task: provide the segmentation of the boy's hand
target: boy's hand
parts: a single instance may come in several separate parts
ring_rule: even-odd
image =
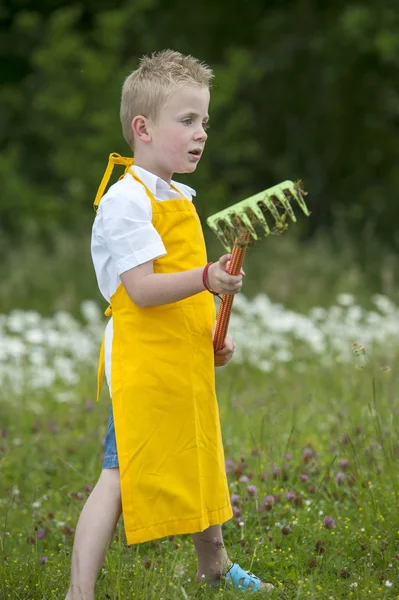
[[[219,294],[237,294],[241,289],[243,276],[246,274],[241,270],[240,275],[230,275],[228,272],[229,265],[231,257],[231,254],[226,254],[221,257],[218,262],[214,263],[209,267],[207,275],[209,287],[215,292]]]
[[[235,344],[231,336],[227,335],[223,348],[214,353],[215,359],[215,367],[219,367],[224,366],[230,361],[233,356],[235,348]]]

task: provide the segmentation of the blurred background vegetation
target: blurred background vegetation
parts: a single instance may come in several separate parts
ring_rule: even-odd
[[[397,267],[399,204],[399,0],[384,1],[254,0],[246,3],[230,0],[228,4],[205,1],[188,5],[180,0],[137,0],[130,2],[55,0],[3,0],[0,6],[0,66],[2,85],[0,93],[0,248],[4,273],[0,286],[0,313],[14,306],[49,311],[60,308],[76,311],[82,298],[100,299],[90,259],[90,230],[93,217],[92,202],[110,152],[130,153],[120,131],[119,114],[120,89],[125,76],[135,69],[140,55],[169,47],[196,56],[213,66],[216,76],[211,103],[211,127],[206,152],[195,175],[177,178],[198,189],[197,208],[202,219],[219,209],[286,179],[303,179],[312,215],[308,220],[298,213],[300,224],[291,227],[283,237],[266,241],[250,251],[247,292],[263,291],[290,306],[300,308],[330,301],[334,293],[344,291],[366,298],[372,290],[395,296],[399,274]],[[210,257],[216,259],[223,249],[206,230]]]

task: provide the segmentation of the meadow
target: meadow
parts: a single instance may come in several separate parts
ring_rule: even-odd
[[[368,293],[365,285],[359,299],[347,273],[345,286],[337,284],[318,306],[319,293],[295,296],[298,304],[285,302],[282,294],[267,295],[259,281],[251,284],[261,292],[237,296],[230,330],[238,346],[232,364],[217,371],[217,386],[234,518],[224,526],[224,542],[231,558],[275,586],[271,599],[399,599],[399,519],[398,362],[399,306],[392,295]],[[96,300],[83,301],[69,297],[63,304],[59,299],[42,312],[29,307],[29,297],[20,302],[24,309],[9,308],[0,317],[0,600],[33,600],[62,599],[66,593],[74,531],[80,511],[99,474],[109,403],[105,387],[99,405],[95,401],[95,373],[98,349],[104,325],[103,306]],[[221,585],[217,590],[195,585],[195,554],[190,538],[183,536],[127,547],[121,522],[110,548],[97,585],[97,599],[168,600],[243,596]],[[32,295],[31,306],[40,306],[40,300]],[[291,287],[303,285],[292,276]]]

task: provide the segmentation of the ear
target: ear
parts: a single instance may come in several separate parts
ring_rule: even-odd
[[[144,143],[148,143],[151,142],[151,135],[149,132],[148,123],[148,119],[142,115],[138,115],[133,118],[131,125],[135,137]]]

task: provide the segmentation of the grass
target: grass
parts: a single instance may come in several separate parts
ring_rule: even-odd
[[[323,369],[314,363],[298,374],[290,363],[265,376],[245,365],[232,365],[218,371],[218,392],[229,480],[238,515],[224,526],[225,544],[232,559],[276,586],[271,599],[325,599],[370,598],[374,600],[399,598],[399,457],[397,377],[398,357],[387,359],[371,358],[364,370],[341,364]],[[1,398],[0,462],[0,600],[44,600],[64,597],[67,589],[74,529],[83,504],[100,473],[102,441],[106,430],[108,404],[105,392],[99,405],[93,404],[94,373],[89,373],[77,391],[75,402],[57,404],[51,396],[39,395],[33,413],[29,399]],[[192,542],[186,535],[127,548],[120,522],[97,584],[97,598],[155,600],[241,597],[242,592],[198,588],[194,582],[196,564]],[[336,526],[325,528],[324,517],[332,517]]]
[[[225,543],[231,559],[275,585],[271,600],[305,599],[332,600],[369,598],[376,600],[399,598],[399,402],[397,394],[399,357],[382,348],[363,369],[337,362],[334,366],[323,366],[316,360],[305,363],[285,362],[266,375],[247,365],[234,364],[218,371],[218,393],[229,480],[237,516],[224,526]],[[55,395],[34,391],[21,398],[0,390],[0,600],[31,600],[64,599],[67,588],[74,531],[81,509],[100,472],[103,440],[107,425],[108,403],[105,391],[99,405],[94,404],[95,372],[87,372],[68,403],[58,403]],[[315,305],[330,306],[339,292],[353,293],[361,303],[368,304],[371,289],[395,297],[398,277],[392,257],[376,257],[374,272],[365,273],[347,246],[338,249],[321,238],[300,246],[292,233],[278,239],[274,238],[250,250],[246,267],[245,294],[265,291],[273,301],[283,302],[286,307],[306,312]],[[39,310],[42,315],[65,309],[78,317],[81,300],[94,297],[96,284],[89,255],[89,238],[60,234],[45,247],[31,241],[6,255],[5,282],[0,291],[0,301],[4,314],[15,307]],[[239,592],[198,588],[194,582],[196,566],[195,553],[189,537],[174,537],[127,548],[121,521],[118,527],[97,584],[97,599],[177,600],[243,597]],[[223,252],[209,239],[210,259]],[[336,525],[329,529],[324,526],[324,517],[331,517]]]

